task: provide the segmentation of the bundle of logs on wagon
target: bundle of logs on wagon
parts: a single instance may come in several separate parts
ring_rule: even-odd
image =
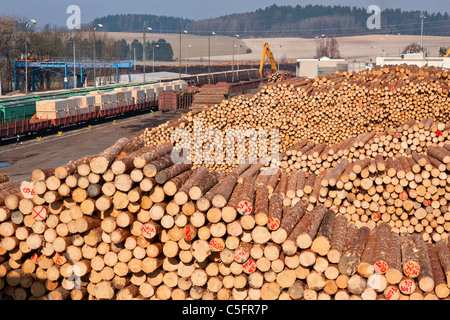
[[[360,72],[339,72],[310,79],[290,79],[279,83],[267,85],[251,97],[236,97],[182,118],[179,122],[147,129],[142,135],[147,145],[155,145],[165,141],[171,141],[171,133],[177,129],[187,129],[192,135],[194,131],[194,121],[201,121],[203,129],[214,128],[223,132],[227,129],[278,129],[280,138],[280,150],[285,151],[301,140],[306,139],[316,144],[330,146],[337,145],[345,140],[362,134],[375,133],[374,140],[389,136],[385,133],[386,128],[397,128],[412,119],[419,122],[423,119],[433,118],[436,123],[450,123],[448,72],[443,69],[435,67],[421,67],[401,65],[397,66],[376,67]],[[213,171],[230,172],[235,166],[224,166],[216,167],[207,165]],[[397,138],[401,148],[405,143],[404,138]],[[419,146],[423,143],[419,136]]]
[[[449,295],[450,273],[450,249],[445,240],[427,241],[418,233],[399,232],[386,223],[372,225],[358,225],[334,208],[299,197],[288,204],[283,201],[292,194],[301,179],[299,174],[294,184],[288,172],[246,162],[226,174],[209,171],[206,167],[193,168],[191,164],[174,163],[171,155],[174,150],[170,142],[144,148],[143,140],[122,138],[101,153],[72,161],[60,167],[33,170],[29,179],[20,183],[20,192],[7,194],[0,209],[0,295],[2,299],[162,299],[268,300],[273,299],[311,300],[342,299],[385,300],[406,299],[446,299]]]

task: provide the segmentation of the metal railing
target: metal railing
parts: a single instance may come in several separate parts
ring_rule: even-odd
[[[71,57],[57,57],[43,56],[39,56],[37,57],[28,59],[28,62],[73,62],[75,58]],[[135,60],[125,57],[96,57],[95,61],[98,62],[131,62]],[[92,57],[76,57],[75,60],[77,63],[82,62],[94,62],[94,58]],[[26,61],[23,59],[16,59],[16,61]]]

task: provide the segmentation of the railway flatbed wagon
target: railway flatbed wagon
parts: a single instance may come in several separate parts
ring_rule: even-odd
[[[71,126],[77,126],[120,116],[137,112],[150,111],[157,110],[158,102],[155,101],[136,104],[124,105],[118,104],[112,108],[100,110],[95,106],[86,108],[86,111],[80,108],[66,112],[62,112],[57,119],[38,119],[34,117],[30,119],[25,118],[25,116],[12,122],[0,123],[0,139],[5,140],[17,137],[18,135],[23,136],[44,133],[52,130],[61,129]]]

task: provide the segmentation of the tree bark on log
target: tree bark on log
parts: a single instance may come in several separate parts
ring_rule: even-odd
[[[129,140],[128,138],[121,138],[90,161],[89,166],[90,164],[91,171],[97,174],[101,174],[105,173],[111,164],[116,158],[122,150]]]
[[[420,234],[413,234],[412,236],[417,252],[417,256],[419,261],[420,271],[418,275],[418,281],[419,287],[422,291],[426,292],[430,292],[435,288],[435,284],[432,271],[432,267],[425,242]]]
[[[362,226],[357,232],[355,237],[352,242],[352,243],[348,249],[341,257],[338,264],[339,270],[342,274],[350,276],[354,274],[357,270],[360,260],[361,255],[370,233],[370,229],[366,226]]]
[[[313,241],[311,247],[311,249],[317,253],[322,256],[326,256],[329,251],[331,247],[331,241],[336,215],[335,210],[327,210],[323,218],[323,220],[318,231],[317,235]]]

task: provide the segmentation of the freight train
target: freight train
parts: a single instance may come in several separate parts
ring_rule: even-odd
[[[189,107],[198,88],[205,84],[212,84],[220,82],[233,82],[233,87],[238,88],[250,85],[257,86],[260,79],[256,69],[249,69],[239,71],[185,76],[181,78],[165,79],[161,81],[152,81],[105,86],[94,88],[85,88],[69,90],[61,90],[29,95],[18,95],[0,98],[0,141],[22,135],[34,134],[50,130],[94,121],[134,112],[143,112],[153,110],[168,110],[158,103],[159,93],[169,91],[177,93],[177,99],[176,108],[185,108]]]

